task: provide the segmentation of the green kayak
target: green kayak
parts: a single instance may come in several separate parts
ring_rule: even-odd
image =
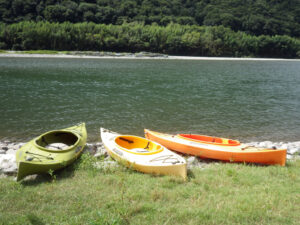
[[[35,174],[43,173],[47,173],[52,170],[60,169],[72,163],[80,154],[84,148],[86,143],[87,135],[85,124],[86,123],[82,123],[75,126],[68,128],[57,130],[47,132],[32,140],[19,149],[16,153],[16,160],[18,167],[17,182],[23,178],[28,175]],[[57,148],[53,148],[56,144]]]

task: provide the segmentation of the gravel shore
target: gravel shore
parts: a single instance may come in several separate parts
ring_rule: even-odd
[[[11,176],[15,176],[17,172],[17,168],[15,155],[17,150],[25,144],[24,142],[11,142],[7,140],[0,142],[0,178]],[[296,142],[277,142],[265,141],[263,142],[252,142],[247,144],[252,146],[268,148],[287,149],[287,160],[300,159],[300,141]],[[116,165],[118,164],[111,160],[106,151],[101,141],[95,143],[87,143],[85,148],[84,153],[88,152],[95,157],[100,157],[104,158],[104,166],[107,164],[112,165]],[[211,161],[209,160],[203,160],[197,157],[191,156],[187,156],[186,161],[187,159],[188,168],[194,168],[192,167],[202,168],[206,168]]]
[[[65,53],[60,52],[51,54],[47,54],[39,53],[34,53],[34,50],[30,53],[19,51],[6,51],[4,52],[0,52],[0,57],[20,57],[43,58],[72,58],[107,59],[113,59],[117,58],[122,59],[158,59],[181,60],[213,60],[228,61],[226,60],[233,61],[295,61],[299,62],[299,59],[291,59],[269,58],[252,58],[246,57],[242,58],[238,57],[214,57],[192,56],[174,56],[158,53],[145,52],[129,53],[104,52],[94,51],[72,51]]]

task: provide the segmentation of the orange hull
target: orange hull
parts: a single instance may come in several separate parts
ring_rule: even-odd
[[[186,138],[189,135],[170,135],[152,131],[145,129],[145,138],[158,142],[167,148],[175,151],[187,154],[198,156],[202,158],[208,158],[227,161],[234,162],[240,162],[255,163],[273,165],[279,165],[284,166],[286,161],[286,149],[271,149],[259,148],[242,144],[237,141],[236,140],[232,146],[233,141],[226,144],[201,141],[202,140],[193,139],[196,135],[192,135],[193,138]],[[199,136],[200,137],[208,137],[206,136]],[[216,138],[217,139],[223,139],[221,138]]]

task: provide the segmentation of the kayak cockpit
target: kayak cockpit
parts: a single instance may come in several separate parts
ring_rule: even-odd
[[[76,144],[79,140],[79,139],[74,133],[66,131],[51,131],[37,138],[34,143],[37,147],[49,150],[65,150],[72,146],[76,145]],[[55,148],[50,148],[53,147]]]
[[[163,150],[162,146],[155,143],[146,139],[134,136],[117,136],[115,140],[116,144],[120,147],[125,151],[136,154],[154,154],[162,151]]]
[[[191,139],[194,141],[202,142],[211,144],[220,145],[232,146],[236,146],[240,145],[240,142],[236,140],[229,139],[217,137],[208,136],[192,134],[178,134],[178,136],[182,138]]]

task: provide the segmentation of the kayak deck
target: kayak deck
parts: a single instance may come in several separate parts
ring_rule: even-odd
[[[197,141],[199,140],[195,139],[202,135],[183,135],[174,135],[156,132],[145,129],[145,138],[155,141],[172,150],[186,154],[194,155],[203,158],[208,158],[232,162],[240,162],[255,163],[271,165],[280,164],[278,165],[284,166],[286,161],[286,149],[274,149],[260,148],[239,143],[235,142],[231,146],[230,143],[226,144],[214,144],[211,139],[207,139],[211,142]]]
[[[178,176],[186,179],[187,174],[186,163],[185,159],[173,152],[167,149],[161,145],[155,142],[141,137],[129,135],[123,135],[101,128],[100,130],[101,138],[106,149],[109,155],[116,160],[122,164],[128,167],[141,172],[146,173]]]

